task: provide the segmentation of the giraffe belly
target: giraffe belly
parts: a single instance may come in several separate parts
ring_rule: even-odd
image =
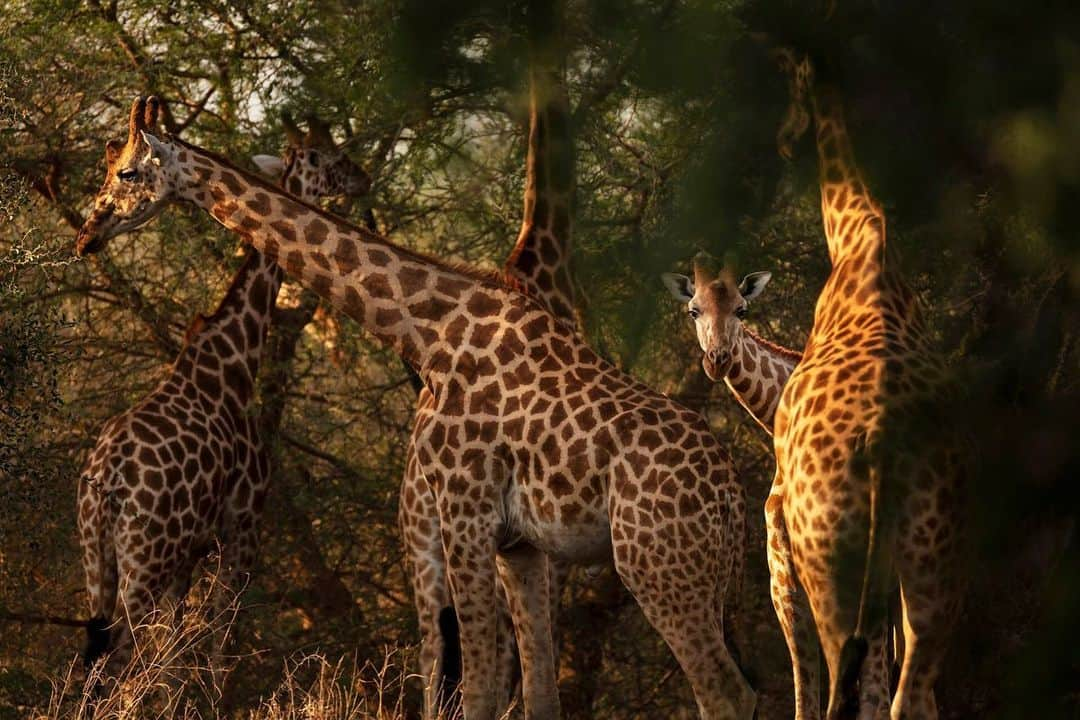
[[[527,542],[555,558],[581,564],[597,564],[606,562],[612,553],[609,521],[602,503],[586,502],[579,493],[559,493],[560,483],[538,481],[532,478],[512,483],[505,496],[506,537]]]

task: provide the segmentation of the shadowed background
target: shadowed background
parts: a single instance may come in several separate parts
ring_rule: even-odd
[[[805,141],[789,165],[776,154],[774,137],[787,101],[785,84],[764,49],[763,41],[807,50],[844,95],[858,158],[888,217],[889,234],[966,391],[949,420],[969,426],[980,457],[970,507],[979,531],[971,559],[974,589],[938,694],[944,717],[1075,717],[1080,699],[1077,591],[1076,505],[1077,293],[1080,286],[1080,9],[1066,1],[1029,9],[1010,2],[835,2],[641,3],[599,0],[566,3],[566,47],[578,166],[575,266],[590,342],[628,371],[707,413],[732,453],[753,505],[760,509],[772,478],[771,443],[723,389],[705,380],[689,321],[658,283],[661,271],[682,271],[699,248],[723,258],[739,273],[769,269],[774,277],[748,321],[768,338],[798,349],[805,339],[828,264],[821,228],[813,142]],[[123,133],[125,109],[136,94],[156,93],[168,102],[167,130],[237,160],[283,148],[279,111],[320,114],[376,180],[370,202],[381,231],[398,243],[490,266],[502,264],[520,225],[527,111],[524,5],[467,1],[228,3],[213,0],[48,2],[10,0],[0,21],[0,497],[0,718],[20,717],[49,698],[50,684],[79,649],[81,630],[26,621],[32,616],[85,617],[85,599],[74,531],[76,471],[104,419],[126,408],[161,379],[195,310],[212,308],[238,263],[235,239],[201,213],[172,210],[134,237],[118,238],[100,260],[74,261],[72,240],[101,178],[104,142]],[[283,659],[302,653],[381,659],[384,648],[418,640],[396,526],[396,497],[414,395],[397,361],[346,320],[290,328],[285,313],[272,352],[289,381],[264,387],[264,400],[284,413],[263,532],[263,564],[245,595],[232,702],[243,709],[278,687]],[[565,597],[561,691],[567,717],[645,718],[689,712],[693,701],[674,660],[609,574],[573,582]],[[743,660],[762,697],[762,717],[790,716],[790,665],[768,598],[761,513],[753,511],[743,619],[754,641]],[[285,310],[302,301],[294,286],[283,291]]]

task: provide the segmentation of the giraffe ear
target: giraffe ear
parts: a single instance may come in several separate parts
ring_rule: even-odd
[[[109,167],[113,166],[119,157],[125,145],[123,141],[116,139],[107,141],[106,146],[106,162]]]
[[[738,287],[739,292],[745,300],[750,300],[755,298],[760,294],[771,278],[771,272],[764,271],[747,274],[743,279]]]
[[[143,130],[141,136],[143,140],[149,148],[149,159],[156,164],[160,165],[161,161],[170,157],[170,151],[169,147],[147,131]]]
[[[694,284],[691,278],[685,275],[672,273],[665,273],[661,276],[664,284],[675,298],[683,302],[688,302],[693,298],[695,291]]]
[[[252,160],[263,174],[275,179],[279,179],[285,170],[285,163],[280,157],[271,155],[261,154],[252,156]]]

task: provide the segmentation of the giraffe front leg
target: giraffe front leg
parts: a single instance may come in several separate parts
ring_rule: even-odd
[[[551,621],[548,560],[544,553],[530,545],[523,544],[499,554],[499,568],[514,626],[522,672],[522,686],[525,716],[529,720],[560,717],[560,710],[555,671]]]
[[[563,589],[567,584],[572,567],[570,563],[561,560],[557,560],[549,557],[546,562],[547,567],[550,615],[555,655],[556,672],[558,671],[560,638],[560,629],[559,616]]]
[[[497,610],[493,600],[496,596],[495,517],[480,512],[467,519],[452,513],[449,498],[440,498],[439,508],[447,576],[453,597],[460,642],[462,666],[462,704],[465,720],[495,720],[497,713],[495,670],[497,651]],[[472,478],[462,480],[450,477],[450,482],[473,482]]]
[[[496,682],[498,707],[512,709],[507,718],[516,718],[522,715],[522,707],[520,691],[521,666],[512,617],[506,590],[501,578],[498,584],[497,621],[496,641],[497,645]],[[501,575],[502,566],[497,566]]]
[[[783,512],[783,498],[779,473],[765,505],[765,516],[767,535],[767,554],[770,577],[770,590],[773,606],[787,643],[792,663],[796,720],[815,720],[820,717],[820,673],[819,644],[808,600],[798,581],[792,559],[791,547]]]
[[[411,440],[407,448],[406,468],[399,496],[399,523],[416,608],[421,639],[419,661],[424,700],[423,718],[429,720],[452,715],[448,709],[455,697],[460,679],[460,649],[457,642],[456,616],[447,582],[437,503],[417,460],[414,446]],[[443,635],[445,631],[452,631],[451,646]]]

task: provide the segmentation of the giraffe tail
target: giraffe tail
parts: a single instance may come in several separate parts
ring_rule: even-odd
[[[89,668],[111,649],[113,617],[117,603],[119,584],[116,547],[113,540],[115,520],[112,491],[93,488],[99,495],[96,511],[95,533],[97,546],[96,567],[86,568],[89,580],[97,585],[97,598],[92,602],[91,616],[86,626],[86,643],[83,653],[84,666]]]
[[[462,659],[459,623],[454,605],[448,605],[440,611],[438,619],[439,630],[443,641],[440,676],[438,680],[437,705],[441,712],[440,717],[456,717],[457,694],[462,682]]]
[[[856,623],[853,633],[846,639],[842,647],[837,672],[831,680],[826,720],[838,720],[857,717],[859,712],[859,700],[858,683],[862,668],[868,653],[869,643],[866,634],[867,620],[870,627],[876,627],[877,611],[871,604],[877,602],[879,589],[875,587],[876,573],[886,559],[882,556],[887,544],[881,542],[882,520],[880,513],[881,478],[878,464],[871,461],[867,449],[867,436],[863,435],[857,441],[855,458],[864,468],[868,481],[869,497],[869,521],[867,545]]]
[[[84,666],[88,668],[92,667],[96,661],[106,653],[109,647],[110,639],[110,622],[106,617],[96,616],[87,621],[86,632],[86,643],[83,653]]]

